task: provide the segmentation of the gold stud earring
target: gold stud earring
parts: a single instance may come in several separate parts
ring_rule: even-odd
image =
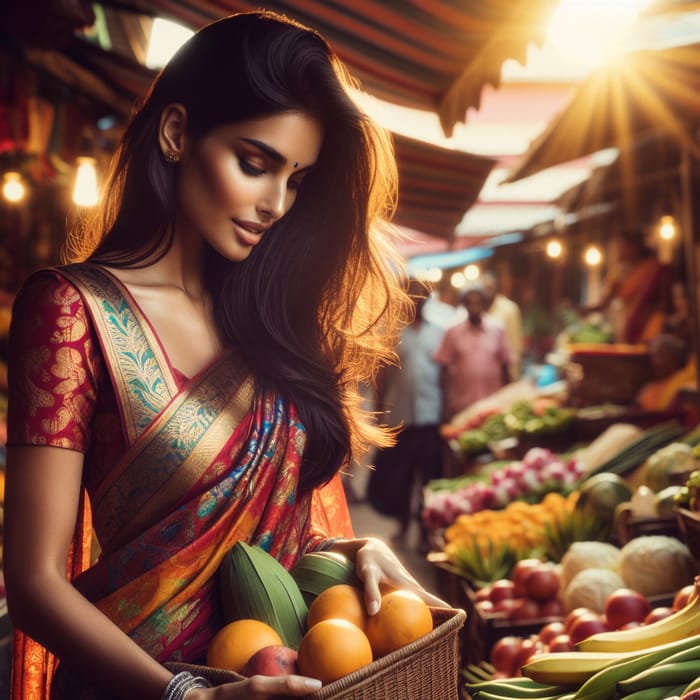
[[[179,155],[172,151],[166,151],[164,154],[165,159],[170,163],[175,163],[179,161]]]

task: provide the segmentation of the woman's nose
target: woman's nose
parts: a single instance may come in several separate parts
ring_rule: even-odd
[[[258,207],[259,211],[264,214],[269,218],[273,220],[279,219],[286,211],[287,189],[286,181],[281,181],[274,180],[267,189]]]

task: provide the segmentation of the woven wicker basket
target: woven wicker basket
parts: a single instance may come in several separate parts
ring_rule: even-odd
[[[325,686],[313,693],[304,697],[308,700],[387,700],[435,698],[441,700],[459,700],[459,632],[464,624],[466,613],[459,609],[431,608],[434,625],[433,631],[416,641],[375,661],[359,670]],[[178,663],[167,663],[167,667],[174,672],[186,670],[207,678],[215,685],[244,679],[234,672],[204,666]]]

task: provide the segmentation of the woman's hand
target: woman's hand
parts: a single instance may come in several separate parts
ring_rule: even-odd
[[[334,549],[354,558],[356,572],[363,585],[367,611],[372,616],[379,610],[381,603],[380,584],[412,591],[428,604],[437,607],[450,607],[449,604],[425,590],[409,572],[386,543],[379,539],[370,537],[361,539],[341,541],[337,543]]]
[[[321,681],[298,675],[272,676],[255,675],[243,681],[223,684],[209,689],[193,689],[187,693],[187,700],[267,700],[271,698],[305,696],[321,688]]]

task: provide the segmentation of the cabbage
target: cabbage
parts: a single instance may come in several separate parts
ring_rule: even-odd
[[[660,491],[671,484],[673,475],[692,471],[695,467],[695,457],[691,446],[685,443],[675,442],[662,448],[650,456],[645,462],[641,470],[643,484],[647,486],[656,492]]]
[[[587,568],[575,575],[565,590],[563,598],[564,608],[567,613],[579,607],[584,607],[599,613],[604,613],[606,600],[611,593],[626,586],[623,580],[619,574],[609,569],[601,568]]]
[[[688,584],[692,583],[697,570],[697,565],[686,545],[673,537],[661,535],[650,535],[634,538],[621,548],[620,572],[627,586],[647,596],[671,594]]]
[[[562,590],[566,589],[571,581],[580,571],[590,568],[603,568],[619,572],[620,562],[620,549],[609,543],[593,541],[580,541],[572,543],[562,558],[560,576]]]

